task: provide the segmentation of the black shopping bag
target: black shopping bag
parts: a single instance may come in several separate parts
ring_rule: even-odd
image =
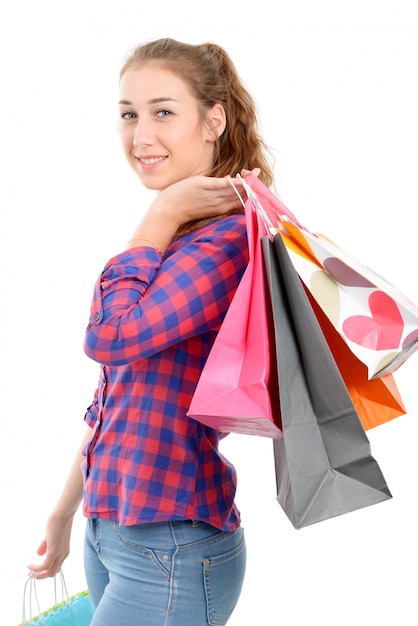
[[[264,259],[273,312],[283,440],[273,440],[278,501],[295,527],[299,528],[389,499],[391,495],[378,464],[371,455],[370,444],[330,349],[325,339],[298,275],[294,268],[279,232],[272,240],[265,236],[262,242]]]

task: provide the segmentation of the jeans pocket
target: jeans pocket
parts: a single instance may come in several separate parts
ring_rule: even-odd
[[[123,548],[139,557],[143,557],[153,563],[164,576],[170,580],[171,576],[172,563],[174,550],[160,550],[142,545],[139,541],[143,529],[139,526],[120,526],[113,522],[115,535]]]
[[[242,538],[239,544],[229,551],[203,559],[203,571],[207,608],[207,618],[209,626],[224,626],[230,617],[238,601],[241,591],[245,573],[246,557],[246,550],[244,537],[242,534]]]

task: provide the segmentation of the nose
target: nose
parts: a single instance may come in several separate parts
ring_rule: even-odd
[[[135,131],[133,138],[133,145],[137,147],[146,147],[152,145],[154,141],[154,137],[151,126],[150,122],[144,119],[138,119],[136,126]]]

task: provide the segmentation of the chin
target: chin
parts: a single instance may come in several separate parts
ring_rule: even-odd
[[[143,186],[145,188],[149,190],[156,191],[160,191],[166,187],[164,186],[162,186],[155,183],[150,182],[146,182],[141,179],[140,179]]]
[[[182,177],[178,177],[168,179],[166,178],[152,177],[152,176],[140,174],[137,171],[137,174],[141,182],[146,189],[157,191],[162,191],[171,185],[176,183],[183,179]]]
[[[137,168],[134,168],[134,171],[137,177],[140,181],[143,186],[144,187],[149,190],[160,191],[169,185],[163,181],[159,180],[155,177],[149,176],[150,175],[145,175],[141,172],[139,172]]]

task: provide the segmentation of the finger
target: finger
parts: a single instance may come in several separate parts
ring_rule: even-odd
[[[244,177],[249,174],[253,174],[254,176],[258,177],[261,172],[261,169],[257,167],[252,170],[244,169],[241,170],[241,176],[245,176]]]
[[[30,574],[35,574],[38,579],[41,579],[53,576],[60,571],[60,562],[58,559],[54,559],[51,563],[47,560],[39,564],[32,564],[28,565],[28,567]]]
[[[43,540],[39,546],[37,550],[37,554],[40,556],[46,555],[45,554],[47,550],[47,544],[46,540]]]
[[[42,580],[46,578],[53,577],[59,572],[59,568],[58,570],[42,570],[39,572],[30,571],[29,575],[31,575],[35,574],[37,580]]]

